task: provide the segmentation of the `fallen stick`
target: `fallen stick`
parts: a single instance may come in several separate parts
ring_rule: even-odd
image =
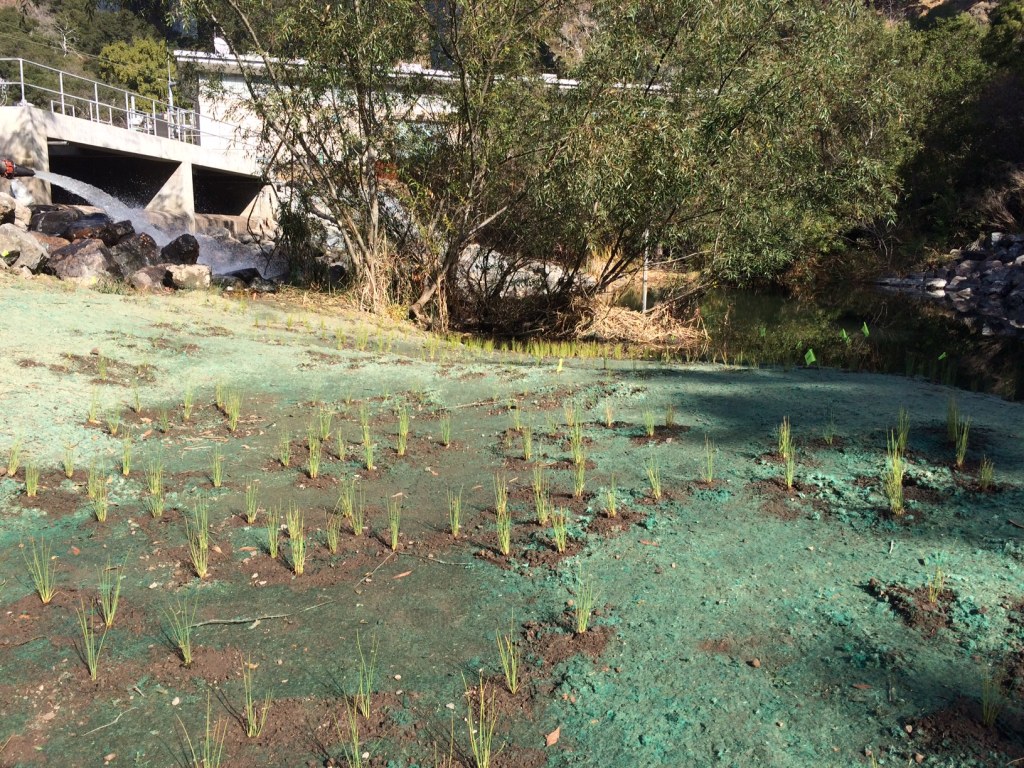
[[[123,711],[111,722],[93,729],[81,735],[84,737],[111,726],[115,724],[127,713],[132,711],[136,708],[133,707]]]
[[[312,606],[288,613],[282,614],[267,615],[252,617],[242,617],[230,619],[212,619],[191,624],[192,628],[208,625],[227,625],[253,623],[260,622],[265,620],[280,619],[289,617],[321,607],[334,601],[332,600],[327,600]]]

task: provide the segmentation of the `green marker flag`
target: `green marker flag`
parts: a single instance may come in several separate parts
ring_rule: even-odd
[[[864,337],[867,338],[871,335],[866,321],[863,321],[861,331]]]
[[[809,348],[805,354],[804,359],[805,359],[805,363],[808,367],[816,362],[816,357],[812,348]]]
[[[948,353],[944,352],[939,355],[938,360],[941,361],[946,359],[947,358],[947,354]]]

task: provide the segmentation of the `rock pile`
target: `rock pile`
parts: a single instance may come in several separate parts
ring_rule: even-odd
[[[1024,236],[995,232],[962,249],[955,249],[949,253],[951,261],[945,266],[900,278],[884,278],[876,282],[882,287],[940,300],[948,304],[971,328],[979,328],[984,335],[1024,335]]]
[[[183,234],[161,248],[149,234],[136,232],[130,221],[116,222],[96,209],[64,205],[23,205],[10,196],[0,192],[0,271],[10,270],[23,275],[43,274],[88,285],[106,281],[124,281],[138,290],[175,289],[201,289],[224,281],[214,277],[209,266],[197,263],[200,255],[200,243],[192,234]],[[227,276],[227,283],[234,287],[252,287],[258,290],[269,289],[256,270],[243,270],[248,280]]]

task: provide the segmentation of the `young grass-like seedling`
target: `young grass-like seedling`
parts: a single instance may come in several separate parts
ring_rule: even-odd
[[[533,456],[532,441],[532,436],[533,432],[532,427],[528,425],[524,425],[520,431],[521,435],[523,451],[523,457],[525,461],[532,461]]]
[[[552,536],[555,546],[557,552],[562,553],[566,551],[568,540],[568,530],[569,514],[567,510],[563,508],[552,507],[549,514],[551,524]]]
[[[617,488],[614,474],[610,476],[609,485],[605,492],[605,499],[606,513],[609,518],[615,518],[617,515]]]
[[[158,422],[160,430],[162,434],[167,434],[170,429],[170,414],[168,408],[165,407],[160,409],[158,416]]]
[[[569,428],[570,450],[574,465],[578,467],[586,462],[585,448],[582,423],[578,421]]]
[[[794,446],[790,421],[788,416],[783,418],[778,430],[778,454],[784,459],[788,456],[794,453]]]
[[[898,412],[896,436],[900,453],[905,454],[908,445],[910,425],[909,412],[905,407],[901,406]]]
[[[672,430],[675,426],[675,406],[671,403],[666,406],[665,417],[665,427]]]
[[[258,516],[259,506],[259,481],[253,479],[246,483],[245,490],[245,504],[246,508],[245,517],[246,523],[251,526],[255,524]]]
[[[985,455],[981,461],[979,468],[978,479],[979,487],[983,492],[987,492],[992,487],[994,478],[994,463]]]
[[[99,489],[105,480],[100,476],[99,468],[94,460],[90,465],[87,483],[87,495],[90,500],[94,499]]]
[[[192,632],[198,605],[198,597],[191,599],[187,593],[184,597],[176,598],[174,605],[165,610],[165,616],[167,620],[167,635],[180,655],[183,665],[187,667],[191,666],[193,659]]]
[[[296,576],[301,576],[304,572],[307,554],[306,537],[303,512],[293,504],[289,509],[286,519],[293,571]]]
[[[261,704],[257,702],[253,678],[253,670],[255,666],[250,657],[241,664],[244,695],[243,712],[243,717],[247,738],[256,738],[260,735],[266,723],[272,701],[272,693],[267,692],[263,699]]]
[[[124,435],[122,442],[122,459],[121,463],[123,476],[128,477],[131,471],[133,455],[133,441],[131,431],[127,430]]]
[[[470,751],[475,768],[490,768],[493,756],[497,753],[494,750],[494,737],[497,724],[497,712],[494,705],[494,694],[491,692],[489,699],[485,683],[481,675],[477,691],[471,692],[467,685],[468,716],[467,720]],[[473,701],[474,697],[476,701],[475,707]]]
[[[151,458],[147,463],[145,472],[148,490],[151,496],[161,496],[163,493],[163,484],[164,464],[162,459],[158,457],[156,458]]]
[[[451,444],[451,430],[452,426],[450,413],[443,413],[439,421],[442,446],[448,448]]]
[[[573,494],[575,498],[582,498],[585,489],[586,469],[585,458],[581,463],[575,464],[573,472]]]
[[[100,406],[98,389],[94,386],[91,391],[90,404],[87,413],[87,423],[92,424],[99,424],[99,412]]]
[[[23,557],[35,590],[41,601],[45,606],[51,602],[56,593],[56,564],[52,556],[51,546],[46,539],[40,539],[37,547],[36,539],[30,539],[31,559],[23,553]]]
[[[70,443],[65,443],[63,447],[63,466],[65,477],[69,479],[73,478],[75,466],[75,456],[76,444]]]
[[[516,432],[522,431],[522,413],[518,401],[513,398],[508,401],[508,410],[511,429]]]
[[[574,621],[577,634],[583,634],[587,631],[595,602],[595,581],[592,575],[587,574],[581,569],[577,574],[576,597],[574,604]]]
[[[97,488],[94,496],[92,500],[93,512],[97,522],[104,523],[107,519],[109,508],[109,499],[107,487],[105,483],[100,483]]]
[[[196,576],[201,579],[205,578],[209,572],[209,513],[207,501],[201,497],[196,499],[191,518],[186,518],[186,534],[190,559]]]
[[[40,471],[39,466],[33,461],[26,463],[25,472],[25,492],[27,497],[36,497],[39,489]]]
[[[198,752],[179,717],[178,722],[184,734],[189,753],[187,757],[190,763],[189,768],[220,768],[223,762],[224,746],[227,735],[227,724],[219,718],[216,723],[212,723],[211,699],[208,694],[208,701],[205,730]]]
[[[183,422],[188,422],[191,418],[193,413],[195,401],[195,390],[193,384],[186,384],[184,391],[182,405],[182,416]]]
[[[363,429],[363,439],[364,465],[366,470],[371,471],[375,470],[374,445],[368,427]]]
[[[392,552],[397,551],[399,543],[401,519],[402,510],[401,505],[402,500],[400,494],[387,498],[387,509],[388,525],[390,537],[390,545]]]
[[[614,426],[614,413],[612,404],[610,402],[606,402],[604,408],[605,426],[610,429]]]
[[[314,480],[318,478],[322,454],[322,442],[312,434],[308,441],[308,449],[307,471],[309,478]]]
[[[899,448],[899,442],[897,434],[891,431],[887,440],[887,468],[883,476],[883,489],[888,500],[891,512],[897,517],[902,515],[904,511],[904,503],[903,482],[906,466],[905,459]]]
[[[945,572],[938,565],[927,585],[927,596],[929,605],[936,606],[945,588],[946,576]]]
[[[213,487],[218,489],[222,487],[223,480],[224,454],[217,448],[215,448],[211,458],[211,480]]]
[[[360,743],[358,713],[354,707],[345,700],[346,720],[344,727],[339,719],[335,722],[339,740],[347,742],[345,757],[348,768],[364,768]]]
[[[792,489],[795,481],[796,461],[796,457],[795,448],[791,446],[789,450],[783,457],[784,463],[784,478],[787,489]]]
[[[500,518],[507,515],[508,495],[508,485],[507,478],[500,472],[494,475],[493,483],[495,496],[495,508],[497,517]]]
[[[360,633],[357,631],[356,637],[357,651],[359,659],[357,691],[353,698],[355,707],[364,719],[368,719],[371,714],[373,686],[375,682],[377,658],[379,646],[379,640],[375,635],[372,641],[369,656],[362,649]]]
[[[287,468],[290,466],[291,456],[291,435],[287,432],[283,432],[278,439],[278,459],[282,467]]]
[[[656,424],[654,411],[651,409],[644,409],[642,413],[645,435],[650,438],[655,436],[655,425]]]
[[[398,456],[404,456],[407,450],[409,430],[409,414],[408,409],[404,401],[399,403],[397,410],[398,425],[397,430],[397,437],[396,452]]]
[[[236,391],[232,391],[226,394],[225,400],[224,411],[227,417],[229,431],[233,433],[237,430],[241,411],[242,397],[240,393]]]
[[[461,487],[456,495],[449,487],[447,493],[448,497],[449,525],[453,538],[458,539],[461,529],[462,495],[463,491]]]
[[[338,550],[342,526],[345,518],[336,511],[328,511],[326,515],[325,536],[328,549],[331,554],[336,554]]]
[[[837,428],[834,410],[830,408],[829,412],[828,419],[823,429],[822,437],[827,445],[832,446],[837,435]]]
[[[273,559],[277,559],[279,552],[280,520],[280,510],[276,507],[272,507],[267,511],[268,519],[266,530],[266,536],[269,556]]]
[[[656,453],[652,451],[644,465],[652,496],[657,501],[662,498],[663,491],[662,486],[660,461]]]
[[[955,445],[955,461],[957,469],[962,469],[965,462],[968,445],[968,439],[971,423],[971,418],[969,417],[958,423],[957,427]]]
[[[105,626],[108,630],[113,624],[119,603],[122,578],[122,570],[126,560],[119,566],[112,565],[108,557],[106,567],[100,570],[98,587],[100,608]]]
[[[92,608],[87,613],[83,602],[77,610],[78,621],[82,639],[82,645],[80,649],[81,658],[86,665],[91,679],[95,681],[98,675],[98,662],[105,640],[107,630],[106,627],[97,644],[97,637],[93,622],[93,613]]]
[[[580,408],[578,403],[574,400],[567,400],[563,402],[563,409],[565,424],[570,430],[580,421]]]
[[[710,485],[714,482],[715,474],[715,456],[717,449],[714,440],[709,437],[706,433],[704,444],[704,461],[702,467],[702,481]]]
[[[133,412],[137,415],[141,413],[141,401],[138,378],[132,380],[132,406]]]
[[[1006,703],[1006,700],[998,680],[990,673],[984,673],[981,679],[981,701],[982,723],[985,727],[990,728],[994,727]]]
[[[496,511],[496,519],[495,523],[499,550],[503,556],[507,556],[510,554],[512,523],[511,516],[506,506],[503,511]]]
[[[521,651],[518,645],[515,632],[514,613],[507,633],[496,632],[496,639],[501,667],[503,672],[508,690],[512,695],[516,694],[519,688],[519,671],[521,659]]]
[[[318,420],[318,436],[321,441],[328,441],[331,434],[334,415],[334,410],[325,406],[320,406],[317,416]]]

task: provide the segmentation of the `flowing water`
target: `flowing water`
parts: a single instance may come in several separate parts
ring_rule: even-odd
[[[151,222],[144,208],[131,205],[97,187],[77,179],[46,171],[36,171],[36,178],[60,187],[102,210],[115,221],[130,221],[136,232],[150,235],[160,247],[182,234],[182,231],[168,231]],[[195,236],[200,245],[199,263],[210,266],[214,274],[223,274],[247,268],[255,268],[264,276],[270,278],[279,277],[287,272],[287,268],[280,258],[273,258],[256,245],[249,246],[233,241],[226,241],[197,232]]]
[[[130,221],[136,232],[149,234],[162,247],[176,236],[167,232],[150,222],[143,208],[130,206],[101,189],[80,180],[46,171],[36,171],[36,178],[55,185],[86,200],[92,205],[102,209],[115,221]]]

